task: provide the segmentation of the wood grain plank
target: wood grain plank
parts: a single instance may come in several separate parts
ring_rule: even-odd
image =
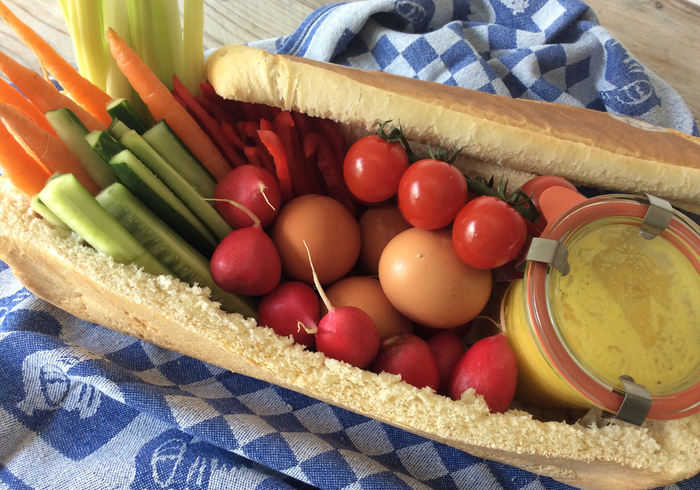
[[[587,0],[589,4],[598,16],[601,24],[646,67],[664,80],[682,96],[692,111],[696,119],[700,119],[700,39],[697,34],[700,23],[700,2],[687,0]]]

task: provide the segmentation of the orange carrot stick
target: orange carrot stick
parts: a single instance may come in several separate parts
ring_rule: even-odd
[[[17,134],[21,135],[22,139],[51,173],[72,173],[94,196],[101,190],[88,175],[79,163],[59,138],[42,129],[13,106],[5,103],[0,103],[0,115],[8,126]]]
[[[183,142],[210,172],[215,179],[219,180],[232,169],[220,151],[195,120],[181,104],[177,102],[174,96],[155,74],[141,59],[135,51],[110,28],[106,33],[112,55],[116,61],[120,70],[127,78],[134,89],[145,103],[156,120],[164,119]]]
[[[89,130],[105,130],[107,126],[81,107],[69,97],[62,93],[50,82],[37,73],[15,61],[4,53],[0,51],[0,69],[14,85],[44,113],[50,110],[66,107],[70,108],[81,120]]]
[[[40,36],[17,17],[5,4],[0,1],[0,15],[13,29],[23,42],[31,48],[40,61],[44,69],[53,76],[78,104],[107,126],[112,121],[106,110],[106,105],[110,102],[111,98],[108,94],[81,75]]]
[[[44,169],[35,159],[26,152],[21,145],[4,125],[0,123],[0,167],[2,167],[3,173],[10,181],[14,187],[28,195],[32,196],[42,189],[50,176],[49,172]]]
[[[39,110],[32,102],[21,94],[18,90],[2,79],[0,79],[0,102],[4,102],[13,105],[43,129],[55,135],[56,134],[47,119],[44,113]]]

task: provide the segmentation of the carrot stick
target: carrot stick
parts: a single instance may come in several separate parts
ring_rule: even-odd
[[[89,130],[107,130],[107,125],[82,108],[74,101],[57,89],[54,84],[46,80],[39,74],[15,61],[4,53],[0,52],[0,68],[14,85],[43,112],[66,107],[71,109],[81,120]]]
[[[159,80],[155,74],[141,59],[135,51],[110,28],[106,34],[110,46],[110,50],[120,69],[148,107],[155,120],[165,120],[172,129],[184,143],[209,171],[215,179],[219,180],[232,169],[220,151],[185,108],[177,102],[172,94],[164,84]]]
[[[13,105],[43,129],[55,135],[56,133],[48,121],[44,113],[37,108],[31,101],[22,95],[19,91],[4,80],[0,79],[0,102],[4,102]]]
[[[22,146],[4,125],[0,123],[0,164],[3,171],[3,175],[8,178],[14,187],[28,195],[32,196],[41,190],[50,177],[49,172],[31,156],[26,152]]]
[[[40,61],[44,69],[49,72],[70,95],[73,100],[99,120],[106,126],[110,124],[111,119],[106,110],[106,105],[110,102],[111,98],[108,94],[81,75],[40,36],[11,12],[7,6],[0,1],[0,15],[12,28],[25,44],[31,48]]]
[[[10,104],[0,103],[0,115],[8,126],[17,134],[21,135],[22,139],[51,173],[72,173],[94,196],[101,190],[88,175],[79,163],[59,138],[42,129]]]

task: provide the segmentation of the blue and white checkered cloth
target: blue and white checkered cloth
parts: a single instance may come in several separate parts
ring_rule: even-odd
[[[378,489],[409,488],[518,490],[563,489],[571,487],[509,466],[484,460],[267,383],[251,379],[76,319],[30,294],[0,261],[0,488],[135,489],[268,489],[281,488]],[[266,49],[443,82],[510,96],[540,99],[610,111],[697,135],[697,126],[687,107],[667,85],[643,67],[597,23],[595,16],[582,2],[561,0],[431,1],[377,0],[330,5],[315,12],[290,36],[257,44]],[[700,488],[700,476],[669,488],[678,489]]]

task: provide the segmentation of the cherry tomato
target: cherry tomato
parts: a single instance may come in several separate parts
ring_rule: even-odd
[[[531,179],[521,186],[521,190],[531,197],[532,202],[539,211],[539,198],[543,191],[551,187],[558,186],[564,187],[576,192],[578,191],[575,186],[565,179],[561,177],[552,175],[541,175]],[[534,236],[539,236],[547,224],[541,215],[535,223],[528,221],[527,224],[529,233]]]
[[[454,247],[461,260],[475,268],[488,269],[499,267],[515,259],[526,241],[527,231],[525,220],[514,208],[504,201],[495,197],[487,196],[481,196],[467,203],[459,212],[454,222],[452,230],[452,238]]]
[[[412,164],[404,174],[399,184],[398,195],[398,202],[399,208],[407,221],[415,227],[428,230],[435,230],[449,225],[466,202],[467,198],[467,184],[464,175],[455,166],[443,161],[432,159],[424,159]]]
[[[376,203],[384,201],[394,196],[397,192],[400,179],[408,167],[409,161],[406,151],[399,142],[389,142],[377,135],[370,135],[360,139],[351,146],[346,155],[343,165],[343,172],[346,183],[350,191],[357,199],[366,203]]]

